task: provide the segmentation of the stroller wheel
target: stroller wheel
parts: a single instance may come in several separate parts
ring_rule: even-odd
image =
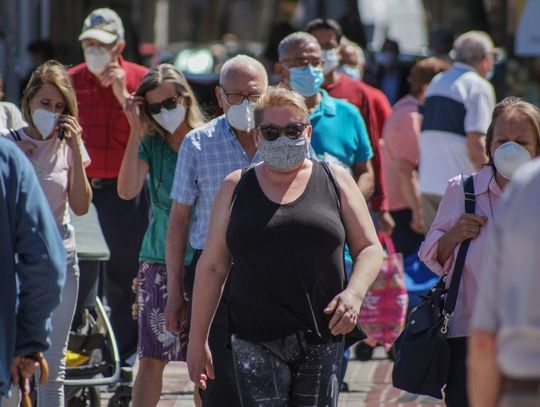
[[[69,399],[67,403],[67,407],[100,407],[101,399],[99,390],[95,387],[84,387],[73,397]]]
[[[117,387],[117,388],[114,394],[111,398],[108,403],[108,407],[129,407],[131,400],[131,387],[127,385],[121,385]]]

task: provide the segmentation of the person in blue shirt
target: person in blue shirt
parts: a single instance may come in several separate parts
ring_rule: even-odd
[[[276,66],[276,73],[280,75],[281,82],[292,90],[302,95],[310,112],[310,120],[312,128],[312,147],[317,155],[318,159],[342,166],[352,174],[360,189],[366,199],[370,198],[374,191],[374,175],[371,160],[373,151],[363,118],[353,105],[345,101],[331,97],[321,86],[324,80],[323,63],[321,48],[316,38],[307,32],[295,32],[284,38],[280,43],[278,48],[279,62]]]
[[[26,375],[35,369],[34,364],[28,356],[35,352],[42,352],[49,347],[50,319],[51,313],[60,302],[60,294],[65,280],[66,262],[66,253],[54,220],[33,168],[28,160],[16,145],[8,140],[0,137],[0,242],[0,278],[2,282],[0,288],[0,405],[2,396],[7,396],[10,388],[10,367],[19,373]]]

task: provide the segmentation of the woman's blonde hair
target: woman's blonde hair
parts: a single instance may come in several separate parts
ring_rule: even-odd
[[[491,123],[487,131],[486,138],[486,152],[489,159],[488,164],[494,166],[493,158],[491,148],[494,136],[494,130],[497,124],[498,119],[505,114],[516,114],[529,121],[536,134],[536,156],[538,156],[540,152],[540,110],[535,106],[518,97],[507,97],[497,104],[494,109]]]
[[[202,126],[206,122],[206,118],[203,113],[193,91],[187,81],[184,75],[174,66],[170,64],[161,64],[154,67],[147,72],[134,95],[145,97],[147,92],[157,88],[164,83],[172,83],[176,88],[178,95],[182,96],[187,101],[186,116],[187,125],[192,129]],[[141,118],[143,122],[145,133],[154,132],[162,136],[166,136],[166,131],[147,113],[146,109],[141,108]]]
[[[28,83],[24,90],[21,105],[21,111],[26,122],[33,125],[30,104],[32,100],[44,85],[49,84],[55,86],[61,94],[66,105],[66,113],[77,118],[78,116],[78,111],[76,95],[71,79],[68,74],[65,66],[56,60],[50,60],[41,64],[34,70]]]
[[[304,116],[305,123],[309,123],[309,111],[302,96],[295,92],[282,87],[269,86],[257,102],[254,111],[254,117],[255,127],[258,127],[261,123],[263,119],[263,115],[265,110],[272,107],[291,107]]]

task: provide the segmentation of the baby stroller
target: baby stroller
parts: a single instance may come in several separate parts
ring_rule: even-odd
[[[65,397],[67,406],[72,407],[84,406],[99,407],[101,402],[99,386],[111,386],[117,383],[120,377],[120,358],[114,333],[105,307],[97,295],[99,276],[103,263],[108,260],[110,254],[100,228],[95,209],[93,205],[85,216],[79,217],[72,214],[72,223],[75,228],[80,271],[79,292],[76,310],[69,339],[65,384]],[[113,397],[108,406],[129,406],[130,397],[120,399]]]

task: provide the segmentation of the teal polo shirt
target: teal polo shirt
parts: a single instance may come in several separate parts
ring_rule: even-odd
[[[340,164],[350,169],[353,164],[367,161],[374,155],[364,120],[355,106],[346,101],[329,96],[326,90],[320,89],[322,99],[319,105],[310,117],[312,128],[312,139],[311,144],[319,159],[333,163]]]

